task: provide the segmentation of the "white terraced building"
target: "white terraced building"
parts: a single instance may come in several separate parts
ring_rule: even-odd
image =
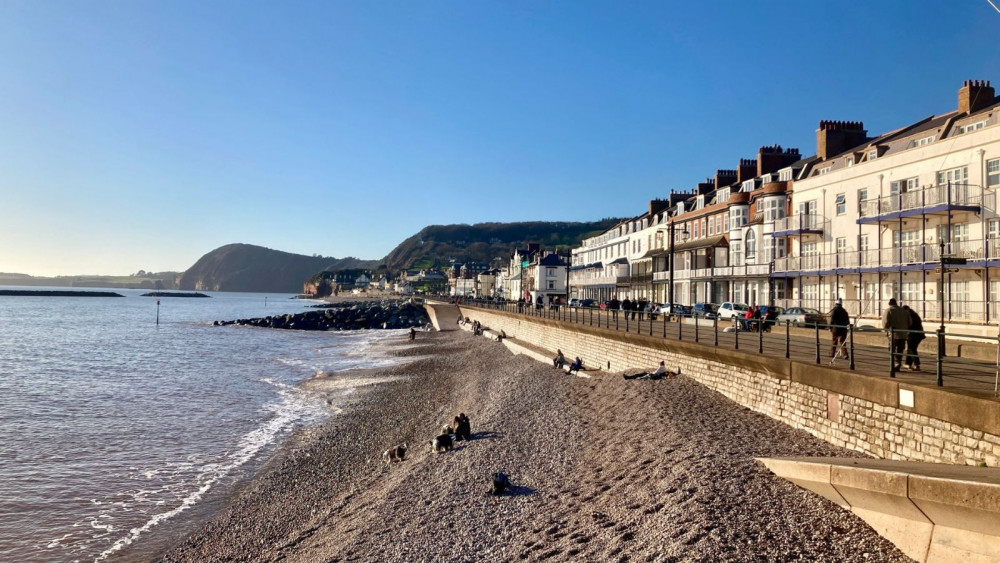
[[[777,222],[770,236],[790,241],[790,255],[775,259],[773,277],[787,284],[788,289],[777,305],[803,305],[827,311],[839,297],[854,316],[878,317],[891,296],[915,309],[926,321],[986,325],[1000,321],[1000,221],[996,206],[996,190],[1000,183],[1000,104],[989,82],[968,81],[959,89],[957,110],[927,118],[871,139],[860,122],[822,121],[817,132],[817,158],[806,165],[794,181],[792,215]],[[941,269],[941,244],[949,264]]]

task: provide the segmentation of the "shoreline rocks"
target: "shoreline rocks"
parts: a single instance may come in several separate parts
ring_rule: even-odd
[[[295,314],[276,315],[260,318],[240,319],[228,321],[214,321],[214,326],[225,326],[232,325],[293,330],[327,331],[332,330],[385,329],[404,329],[414,327],[421,327],[429,323],[429,319],[423,306],[407,301],[369,301],[357,303],[341,303],[317,305],[312,308],[323,309]]]
[[[0,290],[0,296],[41,296],[64,297],[124,297],[123,295],[114,292],[98,291],[74,291],[52,290]]]

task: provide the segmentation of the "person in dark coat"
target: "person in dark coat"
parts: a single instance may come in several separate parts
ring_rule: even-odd
[[[630,314],[632,310],[632,303],[627,296],[622,303],[621,306],[624,313],[624,319],[628,319]]]
[[[842,356],[846,359],[850,358],[846,347],[846,342],[850,320],[849,314],[842,305],[842,300],[838,298],[833,308],[829,313],[830,323],[830,328],[832,335],[832,340],[831,357],[835,357],[839,347],[843,352]]]
[[[923,332],[922,321],[917,313],[906,305],[902,308],[909,313],[910,319],[910,331],[907,336],[907,346],[905,362],[908,368],[912,371],[920,371],[920,359],[918,353],[918,345],[926,338]]]

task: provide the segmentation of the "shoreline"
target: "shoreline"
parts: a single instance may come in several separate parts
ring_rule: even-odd
[[[752,458],[765,455],[832,455],[860,457],[749,411],[683,377],[664,381],[625,381],[614,373],[589,380],[566,376],[538,362],[509,354],[503,346],[462,332],[422,333],[414,344],[401,339],[385,345],[405,363],[367,371],[363,376],[389,383],[360,388],[349,406],[338,416],[290,435],[248,483],[237,486],[215,518],[159,556],[162,561],[271,560],[307,561],[554,560],[790,559],[795,558],[858,561],[906,561],[905,555],[848,512],[776,478]],[[444,454],[431,454],[427,441],[459,411],[471,416],[473,439]],[[485,495],[491,471],[505,470],[516,487],[514,496],[496,498]],[[380,461],[382,450],[404,441],[410,445],[406,460],[388,467]],[[336,375],[306,381],[305,386],[336,386]]]

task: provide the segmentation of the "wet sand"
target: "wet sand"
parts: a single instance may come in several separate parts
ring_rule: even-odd
[[[420,333],[414,347],[402,337],[392,353],[419,358],[388,369],[337,375],[308,382],[318,392],[339,393],[339,379],[364,377],[391,382],[360,387],[341,415],[292,437],[251,482],[240,490],[217,518],[162,556],[164,561],[584,561],[909,561],[899,551],[849,512],[773,476],[753,457],[798,455],[859,457],[742,407],[684,377],[655,381],[625,381],[619,375],[601,374],[591,379],[572,377],[538,362],[509,354],[502,345],[462,332]],[[446,453],[431,454],[428,442],[460,411],[471,417],[473,439]],[[490,474],[499,468],[509,474],[516,489],[511,496],[489,497]],[[402,441],[410,445],[405,461],[390,466],[381,462],[382,451]]]

